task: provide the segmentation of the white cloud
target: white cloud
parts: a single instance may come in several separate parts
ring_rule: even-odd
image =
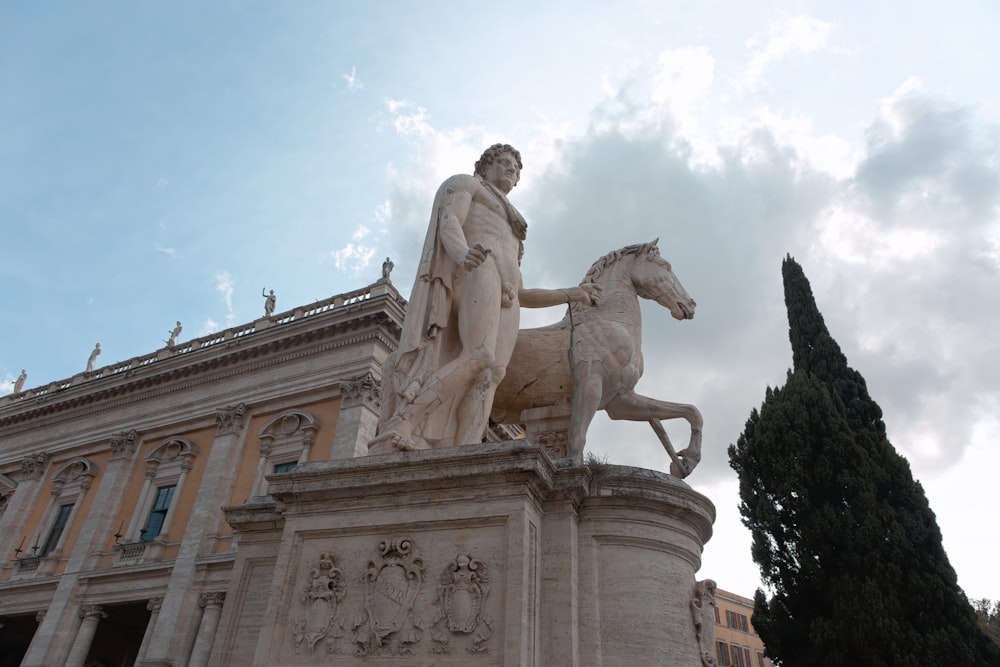
[[[217,322],[210,318],[208,318],[201,326],[199,330],[198,337],[208,335],[215,332],[219,331],[221,327]]]
[[[385,201],[378,205],[375,210],[373,216],[373,221],[381,227],[384,227],[392,218],[392,205],[390,201]]]
[[[177,252],[175,248],[171,247],[164,247],[157,244],[155,246],[156,251],[167,255],[173,257],[177,257]]]
[[[765,72],[775,63],[791,55],[806,54],[827,49],[832,29],[831,23],[810,17],[800,16],[776,22],[770,26],[766,39],[755,38],[748,41],[749,61],[740,83],[740,88],[753,90],[760,86]]]
[[[432,133],[432,129],[429,123],[429,114],[425,108],[412,104],[408,101],[388,99],[385,104],[391,115],[391,122],[393,129],[402,137],[423,137]]]
[[[844,263],[869,270],[884,271],[895,265],[910,264],[910,269],[916,271],[919,267],[912,262],[932,259],[934,253],[946,243],[943,233],[931,229],[899,228],[884,229],[853,202],[842,201],[832,205],[819,215],[817,222],[817,235],[814,250],[823,253]]]
[[[15,381],[15,377],[5,370],[3,378],[0,382],[0,395],[5,395],[13,392]]]
[[[705,47],[691,47],[665,51],[659,55],[657,71],[653,74],[650,98],[654,105],[668,109],[682,131],[684,127],[693,124],[698,113],[699,104],[704,100],[714,81],[715,59]]]
[[[222,300],[226,307],[226,321],[228,327],[235,322],[235,316],[232,298],[236,280],[232,278],[228,271],[224,270],[218,270],[215,275],[215,289],[220,295]]]
[[[360,270],[369,266],[371,260],[374,256],[375,252],[374,248],[352,243],[348,243],[347,245],[340,249],[330,253],[338,270],[351,272],[357,274]]]
[[[356,71],[356,67],[352,66],[350,74],[344,73],[342,76],[346,83],[347,91],[354,91],[363,88],[363,85],[361,81],[357,76]]]

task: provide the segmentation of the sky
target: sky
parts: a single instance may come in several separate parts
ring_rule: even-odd
[[[263,314],[262,288],[276,291],[278,312],[374,283],[386,256],[394,261],[393,283],[408,296],[435,189],[450,174],[469,173],[484,147],[510,142],[523,152],[523,176],[510,198],[530,223],[522,269],[526,287],[564,287],[578,283],[594,260],[613,249],[654,239],[699,307],[693,320],[678,322],[654,302],[643,302],[645,373],[636,389],[651,397],[698,405],[705,419],[703,462],[686,481],[714,502],[719,514],[698,575],[748,597],[761,583],[738,512],[738,482],[726,455],[768,386],[781,386],[791,362],[779,267],[787,254],[802,264],[831,333],[881,406],[892,444],[908,459],[935,512],[959,583],[971,598],[1000,598],[1000,577],[994,563],[1000,535],[988,495],[1000,461],[1000,93],[995,83],[1000,5],[988,0],[898,3],[775,1],[506,2],[495,7],[444,1],[133,3],[0,3],[0,395],[9,393],[23,368],[29,389],[81,372],[96,341],[102,345],[100,366],[160,349],[178,319],[183,325],[180,341],[253,320]],[[599,413],[588,435],[588,451],[613,463],[667,471],[670,462],[648,424],[613,422]],[[539,326],[562,318],[559,308],[522,312],[522,326]],[[667,425],[674,443],[687,443],[685,422]]]

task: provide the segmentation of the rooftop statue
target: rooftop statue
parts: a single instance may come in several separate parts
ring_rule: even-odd
[[[95,346],[88,359],[86,367],[85,372],[93,372],[94,366],[97,356],[101,354],[101,346],[98,341]]]
[[[390,257],[386,257],[386,258],[382,265],[382,282],[390,281],[390,275],[394,267],[394,263],[391,261]]]
[[[180,321],[176,321],[176,325],[169,333],[169,338],[165,341],[167,346],[171,348],[175,346],[177,338],[182,330],[182,325]]]
[[[700,460],[702,418],[696,406],[658,400],[635,393],[634,389],[643,372],[641,345],[641,313],[638,297],[650,299],[669,309],[675,320],[693,319],[696,305],[674,274],[670,265],[659,253],[657,240],[616,250],[597,260],[584,277],[581,286],[596,285],[602,294],[598,305],[574,304],[560,322],[545,327],[520,331],[505,377],[496,393],[492,418],[499,423],[518,422],[521,411],[537,407],[565,406],[572,407],[567,446],[570,459],[582,462],[587,430],[597,410],[605,410],[609,417],[618,420],[649,421],[672,460],[671,473],[684,478]],[[687,449],[675,452],[659,420],[685,418],[691,426],[691,438]]]
[[[270,290],[268,294],[264,294],[266,288],[262,288],[262,295],[265,299],[265,317],[269,318],[273,315],[276,305],[276,296],[274,290]]]
[[[26,379],[27,375],[25,369],[22,369],[21,373],[15,381],[13,392],[15,394],[20,393],[23,389]]]
[[[520,268],[527,223],[506,197],[519,180],[522,163],[519,152],[507,144],[496,144],[485,151],[475,166],[475,174],[450,176],[439,188],[434,199],[428,229],[403,326],[399,349],[386,361],[379,428],[368,453],[444,447],[482,441],[497,387],[502,379],[517,337],[520,307],[546,307],[564,303],[595,304],[600,296],[596,283],[560,290],[524,289]]]

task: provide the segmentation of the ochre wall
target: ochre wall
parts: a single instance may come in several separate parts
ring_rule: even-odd
[[[340,406],[340,397],[332,397],[325,399],[302,403],[294,406],[285,406],[276,410],[255,414],[250,422],[238,467],[237,475],[228,504],[239,505],[246,503],[250,496],[257,469],[260,453],[260,439],[258,433],[268,421],[279,415],[292,410],[299,410],[311,414],[318,422],[320,427],[315,436],[313,445],[310,449],[308,461],[321,461],[329,459],[332,448]],[[232,545],[226,537],[231,536],[232,530],[220,513],[220,524],[218,530],[220,539],[216,546],[216,552],[223,552]]]

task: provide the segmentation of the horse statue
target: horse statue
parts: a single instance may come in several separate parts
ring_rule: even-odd
[[[567,446],[570,459],[581,463],[588,428],[597,410],[603,410],[614,420],[649,421],[672,460],[671,474],[685,478],[700,460],[702,417],[696,406],[658,400],[635,393],[634,388],[642,374],[640,295],[669,309],[675,320],[693,319],[696,305],[672,271],[670,264],[660,256],[657,241],[633,245],[609,253],[594,263],[580,284],[593,283],[601,288],[600,305],[573,304],[560,322],[546,327],[520,330],[505,376],[495,395],[491,416],[496,423],[518,422],[523,409],[569,405],[571,413]],[[687,448],[675,453],[659,420],[683,418],[690,422],[691,434]]]

